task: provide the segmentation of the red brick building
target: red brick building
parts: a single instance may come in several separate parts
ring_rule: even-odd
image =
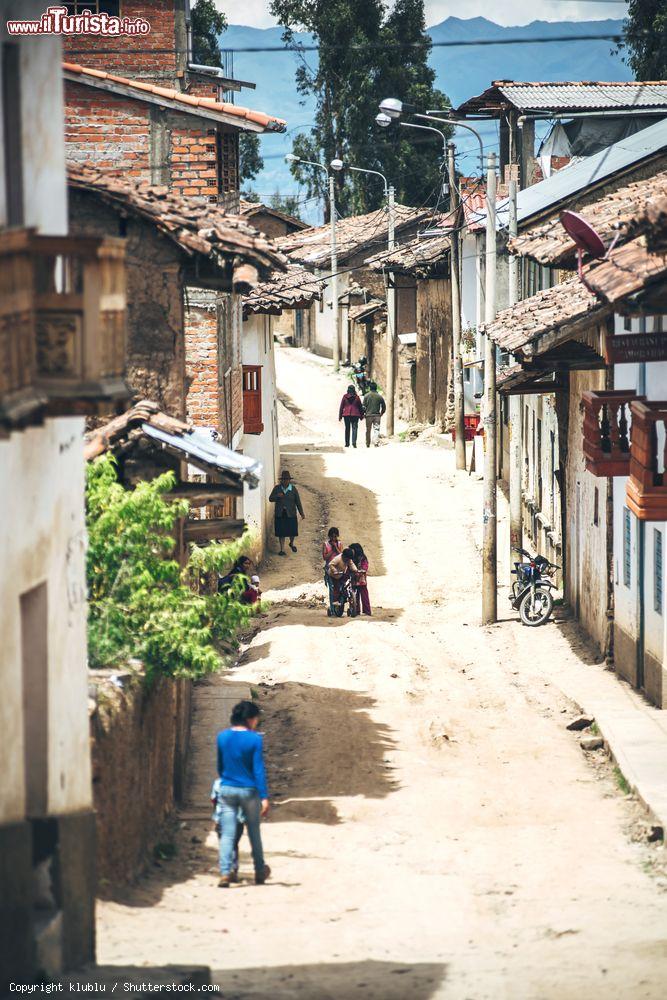
[[[192,63],[188,0],[74,0],[69,6],[74,13],[85,9],[147,20],[151,26],[150,34],[117,36],[101,42],[100,36],[68,36],[65,40],[65,136],[69,161],[130,176],[239,212],[239,135],[245,131],[260,133],[285,131],[285,122],[271,115],[241,107],[222,98],[231,91],[240,90],[241,84],[226,78],[220,69],[196,66]],[[183,350],[188,383],[187,416],[200,425],[215,427],[227,444],[234,446],[240,439],[243,427],[240,305],[236,296],[214,291],[203,294],[194,288],[186,294]]]

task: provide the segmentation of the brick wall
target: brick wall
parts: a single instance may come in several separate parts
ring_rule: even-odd
[[[63,56],[66,60],[131,78],[143,78],[162,83],[176,84],[177,61],[176,48],[176,31],[177,9],[182,8],[182,0],[121,0],[121,16],[133,19],[139,17],[149,20],[152,29],[148,35],[131,35],[111,36],[102,42],[97,35],[76,35],[63,37]],[[99,51],[112,48],[113,52]]]
[[[171,130],[170,185],[176,191],[184,195],[202,197],[217,203],[218,189],[218,176],[216,146],[216,130],[206,130],[183,127]]]
[[[238,161],[238,131],[210,128],[210,123],[173,111],[163,112],[147,103],[114,95],[86,86],[68,82],[66,87],[65,139],[68,159],[112,170],[120,170],[132,176],[167,185],[187,196],[203,198],[212,202],[235,200],[233,208],[237,207],[239,178]]]
[[[67,82],[65,90],[65,137],[67,156],[76,162],[91,163],[103,168],[120,169],[130,175],[150,179],[150,159],[149,150],[150,122],[147,105],[140,102],[117,97],[92,88]]]

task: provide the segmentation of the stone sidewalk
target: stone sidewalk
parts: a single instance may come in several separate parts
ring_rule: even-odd
[[[567,697],[576,703],[585,715],[593,717],[610,754],[628,783],[658,823],[667,831],[667,712],[654,707],[615,674],[600,665],[582,665],[575,667],[567,663],[550,667],[549,675]]]

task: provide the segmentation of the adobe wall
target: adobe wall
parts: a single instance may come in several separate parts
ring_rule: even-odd
[[[149,690],[145,687],[142,674],[137,672],[117,673],[110,670],[90,671],[91,684],[96,689],[95,704],[90,717],[94,805],[96,814],[98,894],[104,895],[106,884],[116,884],[136,878],[145,867],[183,790],[188,749],[191,703],[191,681],[159,678]],[[123,687],[118,687],[110,679],[114,672]]]
[[[180,250],[150,224],[133,219],[121,220],[116,212],[88,193],[70,190],[70,230],[74,235],[83,233],[110,236],[126,235],[127,311],[127,381],[139,397],[151,399],[172,416],[185,417],[185,364],[183,327],[184,321]]]

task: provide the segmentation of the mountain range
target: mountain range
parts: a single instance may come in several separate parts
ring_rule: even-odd
[[[628,80],[633,76],[619,54],[613,41],[601,36],[621,35],[622,20],[535,22],[521,26],[502,26],[482,17],[467,19],[450,17],[427,30],[434,44],[429,61],[436,74],[436,84],[450,99],[454,106],[485,89],[495,79],[555,82],[561,80]],[[245,89],[234,97],[237,102],[286,119],[288,131],[283,135],[262,136],[262,152],[265,168],[250,186],[266,201],[274,191],[294,193],[297,187],[283,158],[291,149],[293,135],[300,130],[308,130],[313,120],[314,101],[297,94],[294,77],[298,57],[292,52],[243,52],[238,49],[282,46],[282,28],[259,29],[233,24],[219,38],[227,69],[238,79],[256,83],[256,90]],[[474,138],[459,142],[461,150],[470,150],[469,168],[476,166]],[[484,124],[481,129],[485,144],[493,144],[495,137],[495,124]],[[317,205],[303,203],[303,216],[309,221],[317,221]],[[315,51],[304,55],[311,65],[318,58]],[[313,41],[309,35],[296,35],[305,45]],[[569,40],[573,36],[588,36],[586,41]],[[369,115],[375,116],[376,109],[369,108]]]

